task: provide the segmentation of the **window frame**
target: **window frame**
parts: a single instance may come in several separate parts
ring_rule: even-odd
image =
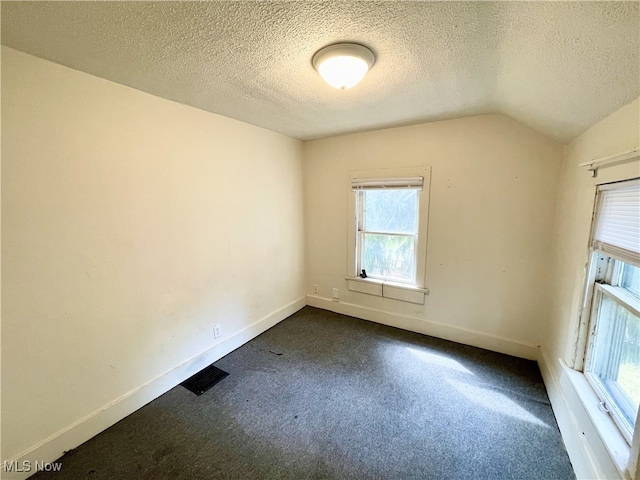
[[[365,201],[366,192],[371,190],[363,190],[355,191],[356,213],[356,249],[355,253],[356,273],[363,270],[364,241],[366,235],[386,235],[396,237],[404,237],[411,238],[413,244],[412,273],[412,277],[409,282],[395,277],[387,277],[368,272],[368,277],[374,279],[407,285],[416,287],[418,257],[419,239],[420,199],[421,189],[415,188],[407,188],[407,190],[417,190],[416,203],[416,216],[414,220],[414,233],[392,232],[383,232],[370,230],[366,230],[365,213],[366,208]],[[372,190],[377,191],[384,191],[383,187]]]
[[[578,338],[574,346],[574,357],[573,368],[582,373],[590,386],[601,402],[599,406],[600,410],[608,415],[628,445],[636,449],[639,442],[638,433],[640,429],[640,407],[636,413],[636,426],[630,431],[622,418],[623,414],[611,395],[602,385],[596,374],[589,371],[595,356],[593,350],[595,343],[594,339],[598,326],[598,317],[603,295],[638,316],[639,301],[631,292],[618,285],[624,264],[639,266],[613,251],[604,251],[597,248],[595,240],[595,231],[601,208],[601,197],[604,191],[640,185],[640,178],[597,185],[591,229],[585,285]]]
[[[633,439],[634,426],[628,425],[624,419],[625,415],[619,403],[626,403],[626,395],[622,390],[617,395],[607,390],[598,376],[591,369],[596,361],[597,355],[595,348],[597,344],[597,333],[601,319],[599,318],[602,302],[605,297],[619,306],[629,311],[636,316],[640,318],[640,300],[618,285],[620,275],[622,271],[622,266],[626,263],[609,256],[607,272],[604,280],[595,281],[590,315],[589,334],[585,351],[585,356],[583,372],[589,383],[602,402],[600,407],[609,414],[630,446]],[[634,415],[638,417],[638,409]],[[616,384],[614,389],[620,389]],[[602,255],[599,251],[594,254]]]
[[[351,290],[382,296],[387,296],[382,293],[382,287],[378,289],[362,288],[362,283],[369,283],[373,288],[377,285],[389,285],[389,293],[393,292],[391,288],[424,293],[428,292],[425,286],[426,276],[426,263],[431,166],[417,166],[386,169],[361,170],[350,172],[348,180],[349,208],[347,274],[344,278],[355,281],[349,284]],[[373,181],[385,179],[406,178],[409,177],[423,177],[423,189],[418,193],[417,220],[418,225],[415,246],[415,254],[414,259],[415,279],[414,283],[405,283],[387,279],[377,278],[359,278],[360,269],[361,235],[358,229],[362,216],[362,212],[358,212],[359,204],[357,196],[358,192],[353,190],[351,185],[354,179],[369,179]],[[405,300],[395,292],[391,298],[398,300]],[[414,303],[423,303],[408,298],[407,301]]]

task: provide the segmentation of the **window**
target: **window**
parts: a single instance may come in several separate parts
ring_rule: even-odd
[[[390,187],[363,189],[359,189],[356,194],[358,224],[357,239],[357,272],[366,271],[366,275],[372,278],[384,279],[416,285],[416,255],[418,235],[418,215],[419,209],[418,200],[421,187],[396,188]]]
[[[640,404],[640,183],[635,181],[599,186],[597,206],[594,222],[590,274],[590,291],[592,298],[589,314],[589,331],[584,368],[586,377],[602,401],[601,408],[610,414],[627,441],[631,444]]]
[[[351,219],[348,284],[350,290],[423,304],[426,249],[426,227],[428,204],[429,167],[414,167],[416,168],[360,172],[353,172],[351,180],[352,199],[351,204]],[[353,282],[363,282],[369,285],[357,284]],[[406,290],[415,291],[409,294]],[[404,289],[403,293],[397,289]]]

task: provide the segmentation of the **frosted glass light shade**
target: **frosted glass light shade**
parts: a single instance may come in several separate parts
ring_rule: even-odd
[[[338,89],[348,89],[360,82],[367,72],[373,66],[375,59],[374,55],[368,48],[361,45],[348,43],[342,43],[328,46],[318,51],[314,56],[312,62],[314,67],[328,84]]]

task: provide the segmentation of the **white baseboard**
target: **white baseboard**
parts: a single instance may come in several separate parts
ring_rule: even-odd
[[[593,456],[584,434],[580,429],[578,422],[563,393],[556,372],[542,347],[539,354],[538,363],[549,398],[567,451],[575,473],[578,479],[590,479],[605,478],[593,460]]]
[[[553,410],[566,448],[578,479],[629,479],[626,467],[629,457],[629,448],[609,416],[600,411],[597,407],[599,400],[582,374],[571,370],[562,360],[550,361],[545,350],[541,347],[538,362]]]
[[[36,473],[35,464],[51,463],[62,456],[64,452],[75,448],[166,392],[206,366],[216,361],[280,322],[306,305],[306,298],[302,297],[269,314],[257,321],[161,375],[105,405],[96,411],[63,429],[7,462],[23,470],[26,465],[31,465],[30,471],[2,471],[2,478],[9,480],[23,480]]]
[[[538,347],[502,337],[496,336],[430,321],[423,319],[342,302],[336,302],[326,298],[313,295],[307,295],[307,305],[358,318],[371,321],[406,330],[481,348],[532,360],[538,360]]]

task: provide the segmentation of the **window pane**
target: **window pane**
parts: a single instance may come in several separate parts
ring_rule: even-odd
[[[594,358],[589,370],[596,376],[601,386],[609,395],[622,414],[623,421],[629,425],[632,433],[634,427],[640,399],[640,319],[618,303],[607,296],[603,294],[598,313],[594,351]]]
[[[622,277],[620,286],[628,291],[637,297],[640,297],[640,268],[638,268],[629,264],[624,264],[622,273]]]
[[[415,280],[414,255],[414,238],[406,236],[370,234],[365,233],[362,244],[362,268],[366,270],[368,276],[392,279],[402,282],[409,282],[413,283]]]
[[[364,198],[364,230],[377,232],[400,233],[412,234],[417,233],[417,208],[418,190],[410,189],[401,189],[397,190],[366,190],[363,192]]]

